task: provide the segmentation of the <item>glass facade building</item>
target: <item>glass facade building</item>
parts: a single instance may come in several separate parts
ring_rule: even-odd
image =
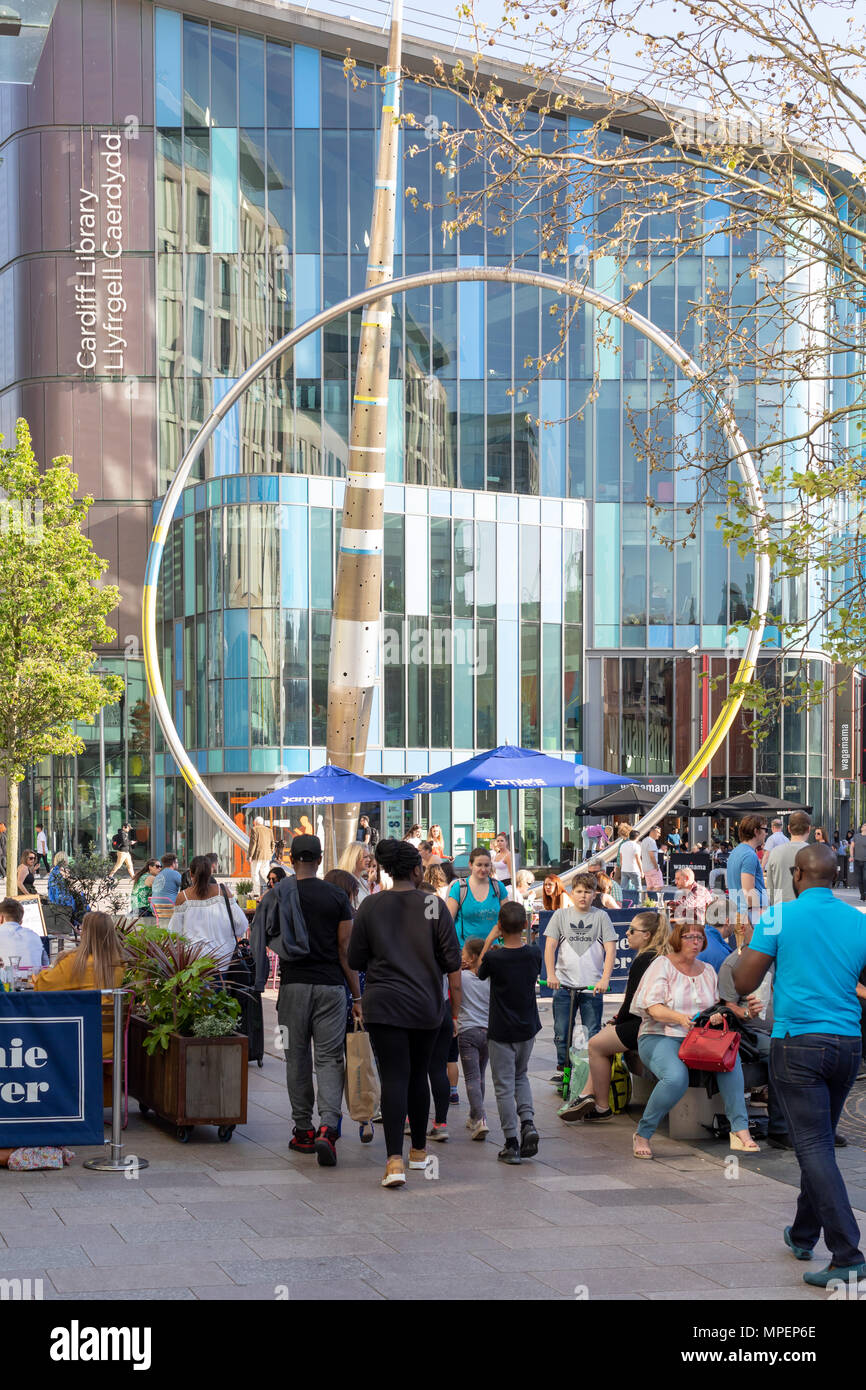
[[[692,536],[698,479],[676,440],[689,421],[669,417],[664,469],[650,472],[631,434],[664,395],[663,364],[633,328],[615,326],[599,344],[593,311],[581,311],[539,382],[535,363],[560,341],[555,296],[532,288],[475,283],[428,288],[393,300],[383,592],[384,633],[366,772],[397,784],[507,740],[655,782],[672,781],[705,736],[737,660],[752,598],[752,566],[724,545],[716,522],[725,503],[708,501]],[[364,285],[373,193],[383,35],[282,4],[245,14],[229,3],[175,8],[118,0],[110,24],[141,68],[137,87],[95,60],[89,89],[59,78],[62,55],[85,40],[77,6],[61,0],[32,95],[6,103],[2,121],[8,194],[11,165],[25,188],[27,145],[71,135],[85,190],[99,169],[96,130],[136,132],[124,145],[128,376],[79,369],[64,338],[64,314],[31,313],[32,345],[10,344],[0,406],[3,432],[18,413],[28,414],[44,452],[97,450],[103,466],[82,480],[98,499],[94,536],[129,604],[108,662],[122,659],[130,681],[124,709],[107,716],[110,822],[127,807],[150,851],[208,849],[215,835],[148,721],[135,614],[148,531],[180,457],[212,407],[275,339]],[[158,626],[162,673],[176,725],[212,791],[232,815],[281,776],[307,771],[324,759],[329,634],[360,317],[354,313],[287,352],[227,415],[208,444],[171,527],[160,583]],[[585,261],[599,207],[587,206],[558,267],[540,258],[541,205],[502,229],[497,198],[486,199],[484,224],[444,237],[450,195],[479,189],[482,169],[469,157],[443,162],[435,131],[468,120],[453,96],[407,81],[402,104],[415,123],[402,131],[395,275],[459,266],[519,264],[565,276]],[[843,827],[859,813],[861,743],[859,676],[850,682],[852,759],[843,767],[835,756],[838,711],[786,712],[771,737],[753,749],[741,718],[701,784],[700,800],[749,788],[812,802],[819,818]],[[658,265],[633,306],[694,351],[697,329],[689,307],[707,282],[734,284],[751,247],[718,234],[699,253]],[[49,262],[58,304],[74,314],[64,283],[77,226],[75,166],[70,227],[46,217],[39,246],[23,217],[0,254],[0,303],[44,311]],[[93,730],[78,769],[43,769],[28,815],[53,822],[57,848],[80,837],[93,807]],[[575,835],[575,793],[520,793],[520,826],[529,860],[547,862]],[[506,808],[491,797],[436,798],[404,813],[442,823],[453,842],[504,821]],[[819,609],[818,590],[805,575],[774,596],[774,611],[806,627]],[[747,436],[767,428],[766,401],[746,379],[732,402]],[[648,273],[598,258],[593,283],[613,296]],[[813,628],[808,673],[833,679]],[[568,119],[547,115],[538,139],[545,148]],[[348,79],[343,66],[347,46],[358,59]],[[781,680],[777,667],[767,658],[763,678]]]

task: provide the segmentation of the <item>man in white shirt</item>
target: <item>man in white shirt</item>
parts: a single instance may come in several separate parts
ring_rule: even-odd
[[[638,831],[631,830],[627,841],[623,844],[620,852],[621,874],[621,886],[624,892],[639,892],[643,879],[641,860],[641,848],[638,842]]]
[[[36,849],[37,859],[44,871],[48,873],[50,869],[48,854],[48,844],[46,834],[43,825],[36,825]]]
[[[789,839],[783,832],[782,823],[781,819],[774,819],[772,822],[772,833],[766,840],[764,846],[765,854],[777,848],[790,843]]]
[[[648,887],[652,886],[657,895],[657,901],[661,902],[661,888],[658,877],[660,870],[657,848],[661,832],[661,826],[657,825],[651,828],[640,844],[641,864],[643,875]]]
[[[41,936],[29,928],[22,925],[24,913],[23,905],[15,899],[5,898],[0,903],[0,956],[4,968],[8,968],[12,959],[17,957],[19,969],[39,970],[48,965],[49,961]]]
[[[796,856],[800,849],[808,843],[812,823],[808,814],[802,811],[792,812],[789,821],[790,841],[784,838],[784,843],[774,848],[763,863],[767,896],[771,907],[777,903],[790,902],[795,899],[792,870],[795,863]]]

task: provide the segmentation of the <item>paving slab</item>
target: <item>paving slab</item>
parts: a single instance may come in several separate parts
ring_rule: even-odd
[[[492,1117],[490,1141],[474,1144],[465,1129],[466,1103],[451,1109],[449,1143],[437,1147],[438,1181],[413,1172],[405,1189],[386,1192],[379,1186],[386,1153],[380,1125],[371,1146],[359,1145],[356,1126],[346,1120],[334,1171],[286,1150],[290,1126],[282,1060],[269,1053],[264,1069],[250,1068],[249,1123],[222,1145],[213,1127],[198,1127],[187,1145],[178,1144],[170,1127],[133,1112],[124,1138],[127,1152],[150,1159],[137,1181],[86,1172],[80,1163],[100,1148],[81,1149],[69,1170],[20,1175],[0,1170],[0,1267],[11,1277],[44,1277],[46,1297],[87,1300],[400,1301],[564,1300],[745,1301],[824,1299],[801,1282],[802,1269],[786,1255],[780,1233],[793,1214],[800,1174],[793,1155],[768,1150],[732,1170],[724,1144],[683,1144],[658,1135],[654,1163],[637,1163],[630,1154],[634,1116],[619,1116],[603,1126],[565,1125],[555,1114],[558,1099],[548,1080],[554,1061],[547,1007],[531,1073],[542,1144],[537,1158],[512,1169],[498,1163],[499,1129]],[[866,1207],[866,1148],[853,1119],[850,1147],[837,1153],[859,1211]],[[270,1045],[273,1001],[266,1000],[266,1037]]]

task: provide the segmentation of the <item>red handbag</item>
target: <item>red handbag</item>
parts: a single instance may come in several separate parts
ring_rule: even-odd
[[[741,1034],[737,1031],[730,1029],[726,1021],[720,1027],[707,1025],[692,1027],[681,1044],[678,1055],[689,1069],[711,1072],[729,1072],[734,1068],[738,1055]]]

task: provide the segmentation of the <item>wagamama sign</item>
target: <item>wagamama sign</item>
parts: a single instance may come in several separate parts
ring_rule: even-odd
[[[124,375],[126,340],[124,334],[124,323],[127,304],[124,294],[123,264],[124,228],[123,190],[127,180],[123,165],[123,138],[118,132],[102,132],[99,136],[99,186],[97,191],[80,188],[78,239],[75,249],[76,267],[74,278],[75,313],[79,322],[79,344],[76,360],[79,369],[120,377]]]

